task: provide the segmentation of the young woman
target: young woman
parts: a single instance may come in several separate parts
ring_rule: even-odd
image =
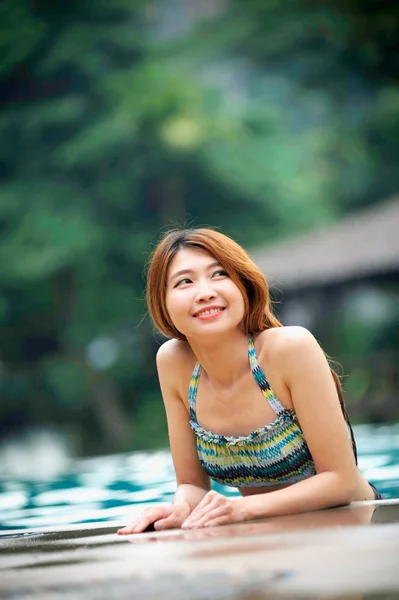
[[[228,237],[211,228],[170,231],[157,246],[150,261],[147,290],[149,312],[157,328],[170,339],[161,346],[157,355],[157,367],[167,418],[171,450],[177,481],[177,490],[170,506],[147,508],[138,519],[117,533],[139,533],[151,525],[160,530],[174,527],[195,528],[290,514],[349,504],[354,500],[373,500],[381,496],[363,477],[356,464],[356,448],[343,403],[339,381],[314,337],[303,327],[283,327],[271,312],[268,288],[264,277],[244,249]],[[241,497],[228,498],[211,490],[210,478],[239,490]]]

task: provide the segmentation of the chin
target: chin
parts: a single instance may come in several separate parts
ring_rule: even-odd
[[[206,337],[208,338],[212,337],[217,336],[221,337],[227,334],[232,334],[238,330],[242,333],[242,320],[237,323],[231,324],[222,323],[218,324],[208,324],[203,327],[197,327],[186,332],[184,332],[185,337],[200,338]]]

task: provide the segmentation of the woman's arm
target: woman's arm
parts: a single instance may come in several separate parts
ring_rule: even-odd
[[[209,478],[202,468],[198,458],[195,435],[190,427],[188,409],[181,398],[179,392],[179,378],[183,376],[180,368],[186,358],[179,346],[180,342],[172,340],[163,344],[157,352],[157,365],[159,380],[166,412],[168,427],[170,446],[178,486],[172,504],[187,504],[191,512],[201,501],[210,488],[210,482]]]
[[[315,465],[317,475],[280,490],[257,496],[243,498],[243,507],[249,518],[295,513],[348,504],[353,500],[355,492],[355,462],[338,396],[328,363],[322,350],[313,336],[305,329],[298,327],[280,328],[279,339],[275,341],[275,351],[274,368],[278,370],[290,391],[295,411]]]
[[[188,410],[181,399],[179,392],[179,382],[182,376],[182,367],[187,359],[186,355],[181,356],[177,341],[169,341],[162,345],[157,354],[157,367],[162,394],[166,411],[171,451],[176,474],[177,488],[172,504],[162,506],[156,505],[146,508],[138,518],[118,531],[119,534],[129,534],[143,532],[152,526],[157,530],[179,527],[199,504],[210,489],[210,481],[200,464],[197,453],[195,436],[190,427]]]

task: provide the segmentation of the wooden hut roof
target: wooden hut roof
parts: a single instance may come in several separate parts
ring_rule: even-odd
[[[256,263],[267,277],[271,284],[276,283],[283,288],[301,288],[333,284],[352,279],[366,278],[384,273],[399,272],[399,196],[352,214],[339,221],[296,238],[289,238],[269,246],[254,249],[251,254]]]

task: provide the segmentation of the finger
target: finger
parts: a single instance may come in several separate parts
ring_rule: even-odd
[[[148,529],[149,530],[151,525],[153,525],[157,520],[166,516],[165,513],[161,513],[157,512],[156,513],[152,513],[148,515],[147,515],[138,521],[134,530],[133,533],[141,533]],[[155,525],[154,528],[155,530]]]
[[[190,515],[190,517],[183,522],[182,527],[184,529],[194,527],[197,522],[203,518],[212,510],[217,507],[211,505],[208,507],[206,507],[202,510],[194,514]]]
[[[196,524],[195,528],[198,529],[204,528],[213,527],[218,525],[231,523],[231,518],[227,511],[221,507],[220,509],[213,511],[207,515]]]
[[[134,520],[131,524],[120,530],[118,530],[118,534],[127,534],[138,533],[142,532],[153,523],[160,518],[164,518],[167,514],[166,506],[165,508],[153,509],[149,511],[145,511],[139,518]]]
[[[218,507],[220,502],[220,495],[217,494],[210,496],[206,503],[202,503],[195,508],[194,510],[184,522],[182,525],[183,528],[192,526],[194,522],[197,522],[199,518],[201,518],[212,510]]]
[[[183,522],[182,527],[184,528],[193,526],[195,522],[196,523],[206,515],[212,510],[216,508],[215,504],[209,504],[202,509],[193,513]]]
[[[173,528],[180,527],[187,516],[187,512],[189,512],[190,508],[189,506],[179,505],[173,505],[169,513],[155,522],[154,526],[156,530],[167,529]]]
[[[226,525],[231,522],[229,521],[227,516],[225,515],[226,516],[219,517],[212,520],[208,522],[201,526],[201,528],[211,528],[216,527],[222,525]]]
[[[206,507],[210,505],[219,495],[214,492],[215,491],[210,491],[205,495],[201,501],[197,506],[192,512],[190,516],[196,514],[201,511]]]
[[[117,530],[117,534],[120,535],[129,534],[133,533],[136,526],[137,521],[133,521],[133,522],[129,524],[129,525]]]
[[[222,520],[227,523],[228,519],[226,507],[220,507],[205,515],[199,520],[195,526],[196,528],[209,527],[214,526],[215,521],[219,522]]]
[[[214,519],[226,514],[226,506],[219,506],[215,507],[201,515],[198,516],[198,518],[194,519],[188,527],[193,528],[197,528],[204,527],[208,522],[212,522]]]
[[[156,520],[154,523],[154,529],[157,530],[163,530],[168,529],[175,528],[179,526],[181,521],[180,522],[179,516],[174,513],[163,519]]]

